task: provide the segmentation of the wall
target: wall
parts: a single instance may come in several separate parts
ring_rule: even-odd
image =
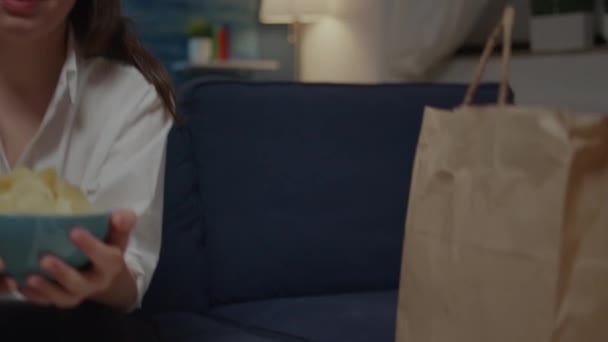
[[[286,28],[282,26],[260,25],[258,21],[259,0],[123,0],[123,12],[134,19],[136,28],[145,45],[168,69],[172,71],[172,65],[187,59],[187,37],[184,32],[185,26],[191,17],[202,16],[213,23],[229,25],[231,38],[231,56],[240,59],[252,59],[261,58],[278,59],[282,64],[282,69],[277,73],[264,74],[262,78],[271,79],[290,79],[292,74],[291,55],[292,47],[283,39],[278,37],[286,37]],[[182,80],[179,74],[172,72],[177,83]]]
[[[123,5],[123,12],[135,20],[137,29],[148,48],[152,50],[165,64],[185,59],[186,55],[186,36],[184,32],[187,23],[190,18],[198,16],[203,16],[213,23],[224,23],[230,25],[232,42],[231,50],[234,55],[242,58],[253,57],[257,56],[257,38],[255,34],[256,26],[255,14],[257,10],[257,0],[182,0],[178,1],[156,0],[124,0]]]
[[[511,85],[516,93],[517,103],[521,104],[553,106],[580,111],[608,112],[608,50],[598,50],[590,52],[556,55],[531,55],[515,56],[512,62],[511,71]],[[438,82],[470,82],[474,69],[478,62],[477,58],[460,58],[452,62],[434,79]],[[499,58],[493,58],[486,73],[486,80],[500,80]]]
[[[146,45],[168,65],[185,57],[185,37],[182,32],[183,23],[190,15],[203,14],[215,20],[231,22],[236,33],[233,50],[234,54],[242,58],[278,59],[282,65],[281,71],[271,73],[258,73],[255,78],[261,80],[291,80],[293,71],[293,47],[286,42],[287,28],[282,25],[260,25],[257,21],[258,0],[123,0],[125,11],[130,15],[134,15]],[[361,83],[373,83],[389,81],[389,76],[384,72],[385,58],[383,51],[386,21],[392,0],[336,0],[333,16],[306,28],[303,37],[302,73],[305,81]],[[608,60],[608,50],[566,55],[531,55],[514,57],[511,83],[517,94],[517,102],[524,104],[540,104],[594,111],[608,111]],[[433,80],[437,82],[469,82],[478,58],[459,58],[449,63]],[[469,41],[481,42],[494,21],[491,14],[480,22]],[[489,67],[486,79],[496,81],[499,77],[496,58]],[[525,38],[528,28],[521,25],[522,29],[515,36]],[[514,0],[524,13],[526,0]],[[500,11],[496,8],[490,8],[494,16]]]
[[[302,60],[301,71],[303,80],[313,82],[336,82],[359,83],[379,82],[385,78],[384,69],[385,56],[383,46],[383,40],[389,0],[334,0],[332,15],[318,23],[310,25],[304,29],[302,40]]]
[[[317,81],[359,83],[379,83],[393,81],[385,71],[384,38],[387,20],[392,0],[336,0],[338,7],[333,17],[306,28],[303,44],[303,78],[307,81]],[[511,84],[516,92],[518,104],[546,105],[583,110],[608,112],[608,50],[597,50],[583,53],[555,55],[521,55],[514,57],[511,74]],[[434,82],[448,82],[469,83],[478,60],[476,57],[454,59],[435,75]],[[482,17],[468,40],[469,43],[483,44],[501,12],[501,4],[491,3],[487,9],[487,14]],[[526,41],[529,34],[529,12],[527,0],[513,0],[519,15],[515,35],[516,41]],[[495,57],[488,68],[486,80],[499,80],[498,61]]]
[[[503,11],[504,1],[488,1],[483,15],[479,19],[466,41],[466,45],[474,45],[479,46],[484,44],[487,39],[487,37],[498,21]],[[528,42],[530,38],[530,18],[531,14],[530,5],[530,0],[509,0],[514,7],[516,12],[515,23],[513,30],[513,40],[517,42]]]
[[[254,79],[260,81],[289,81],[293,80],[294,72],[294,50],[293,45],[288,42],[288,29],[286,25],[264,25],[260,24],[257,29],[258,37],[258,57],[262,59],[277,60],[281,66],[278,71],[268,72],[259,72],[254,75]]]
[[[608,64],[608,50],[598,49],[593,51],[565,54],[530,54],[516,55],[512,61],[511,84],[517,96],[517,103],[521,104],[553,106],[581,111],[608,112]],[[470,82],[473,71],[479,61],[476,57],[469,58],[457,58],[450,62],[433,80],[439,82]],[[494,5],[488,8],[487,15],[482,18],[468,40],[479,44],[483,43],[501,11],[501,6]],[[513,0],[519,18],[515,28],[514,39],[518,41],[527,41],[530,33],[529,21],[530,13],[527,0]],[[486,80],[500,80],[499,59],[494,57],[487,70]]]
[[[334,9],[331,17],[309,27],[304,31],[303,44],[302,72],[304,80],[309,81],[372,83],[381,82],[389,80],[386,68],[386,41],[390,12],[394,2],[399,0],[333,0]],[[478,45],[484,42],[488,33],[492,30],[502,10],[503,3],[499,1],[489,1],[485,13],[480,19],[467,42]],[[512,0],[518,14],[518,22],[515,28],[514,37],[515,41],[526,41],[529,34],[528,16],[529,16],[528,0]]]

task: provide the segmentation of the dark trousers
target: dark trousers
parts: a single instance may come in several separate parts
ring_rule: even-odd
[[[14,303],[0,302],[0,341],[19,341],[70,342],[80,342],[84,341],[97,342],[160,342],[161,338],[157,328],[152,320],[141,314],[124,315],[95,304],[88,303],[71,310],[61,310]]]

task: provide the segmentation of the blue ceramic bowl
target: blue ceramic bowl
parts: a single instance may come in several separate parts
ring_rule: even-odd
[[[5,262],[5,275],[14,278],[19,285],[24,285],[26,278],[33,273],[45,276],[40,269],[39,265],[41,256],[52,254],[75,268],[82,268],[88,264],[88,260],[70,240],[69,233],[73,228],[80,227],[87,230],[100,239],[104,240],[108,234],[110,217],[108,212],[79,215],[24,215],[0,214],[0,256]]]

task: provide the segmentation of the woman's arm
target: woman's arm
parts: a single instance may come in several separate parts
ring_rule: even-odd
[[[138,297],[138,288],[134,277],[130,270],[125,266],[108,289],[103,293],[93,297],[92,300],[113,308],[118,311],[127,312],[131,310],[136,305]]]
[[[127,310],[139,307],[150,282],[158,260],[162,235],[162,217],[164,186],[165,153],[167,137],[173,122],[171,117],[163,105],[154,88],[150,86],[144,94],[137,109],[125,120],[105,161],[98,171],[97,183],[91,197],[92,202],[99,207],[120,211],[114,217],[112,224],[117,234],[126,233],[130,237],[124,247],[124,266],[108,289],[92,299],[101,303],[115,307],[128,307]],[[132,217],[122,209],[127,209],[135,213]]]
[[[164,183],[164,168],[166,140],[173,122],[153,87],[141,90],[139,104],[134,108],[125,109],[124,121],[120,123],[112,123],[115,128],[103,130],[104,138],[113,141],[101,165],[94,165],[96,181],[87,192],[91,201],[98,207],[113,211],[110,237],[105,241],[99,241],[86,231],[75,229],[70,238],[91,261],[93,267],[85,272],[78,272],[58,259],[46,255],[41,261],[41,267],[58,281],[57,286],[38,276],[32,276],[22,293],[32,301],[62,307],[74,307],[86,300],[92,300],[122,311],[128,311],[139,307],[155,270],[160,250]]]
[[[137,304],[138,296],[138,289],[135,276],[123,260],[123,255],[121,252],[119,261],[117,258],[116,264],[120,265],[117,273],[115,277],[103,292],[95,295],[90,299],[113,308],[119,311],[128,311]],[[111,220],[113,236],[109,240],[110,243],[124,250],[128,243],[128,236],[137,222],[137,217],[132,211],[118,211],[113,214]]]

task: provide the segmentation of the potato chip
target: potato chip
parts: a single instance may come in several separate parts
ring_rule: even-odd
[[[0,212],[11,212],[15,211],[15,206],[14,199],[11,192],[4,192],[0,194]]]
[[[10,191],[10,188],[14,182],[14,178],[11,176],[1,176],[0,179],[0,192]]]
[[[97,211],[89,202],[86,196],[81,192],[79,188],[60,178],[54,169],[47,169],[36,172],[26,168],[16,168],[11,175],[0,177],[0,212],[7,213],[38,214],[71,214],[92,212]]]
[[[38,172],[38,176],[45,182],[50,189],[54,189],[56,185],[57,177],[57,173],[55,169],[49,168]]]
[[[15,179],[30,178],[36,177],[36,174],[31,170],[27,168],[19,167],[14,169],[12,173],[12,177]]]
[[[55,203],[55,212],[57,213],[68,214],[75,211],[74,210],[72,204],[70,201],[64,198],[58,198],[56,202]]]

